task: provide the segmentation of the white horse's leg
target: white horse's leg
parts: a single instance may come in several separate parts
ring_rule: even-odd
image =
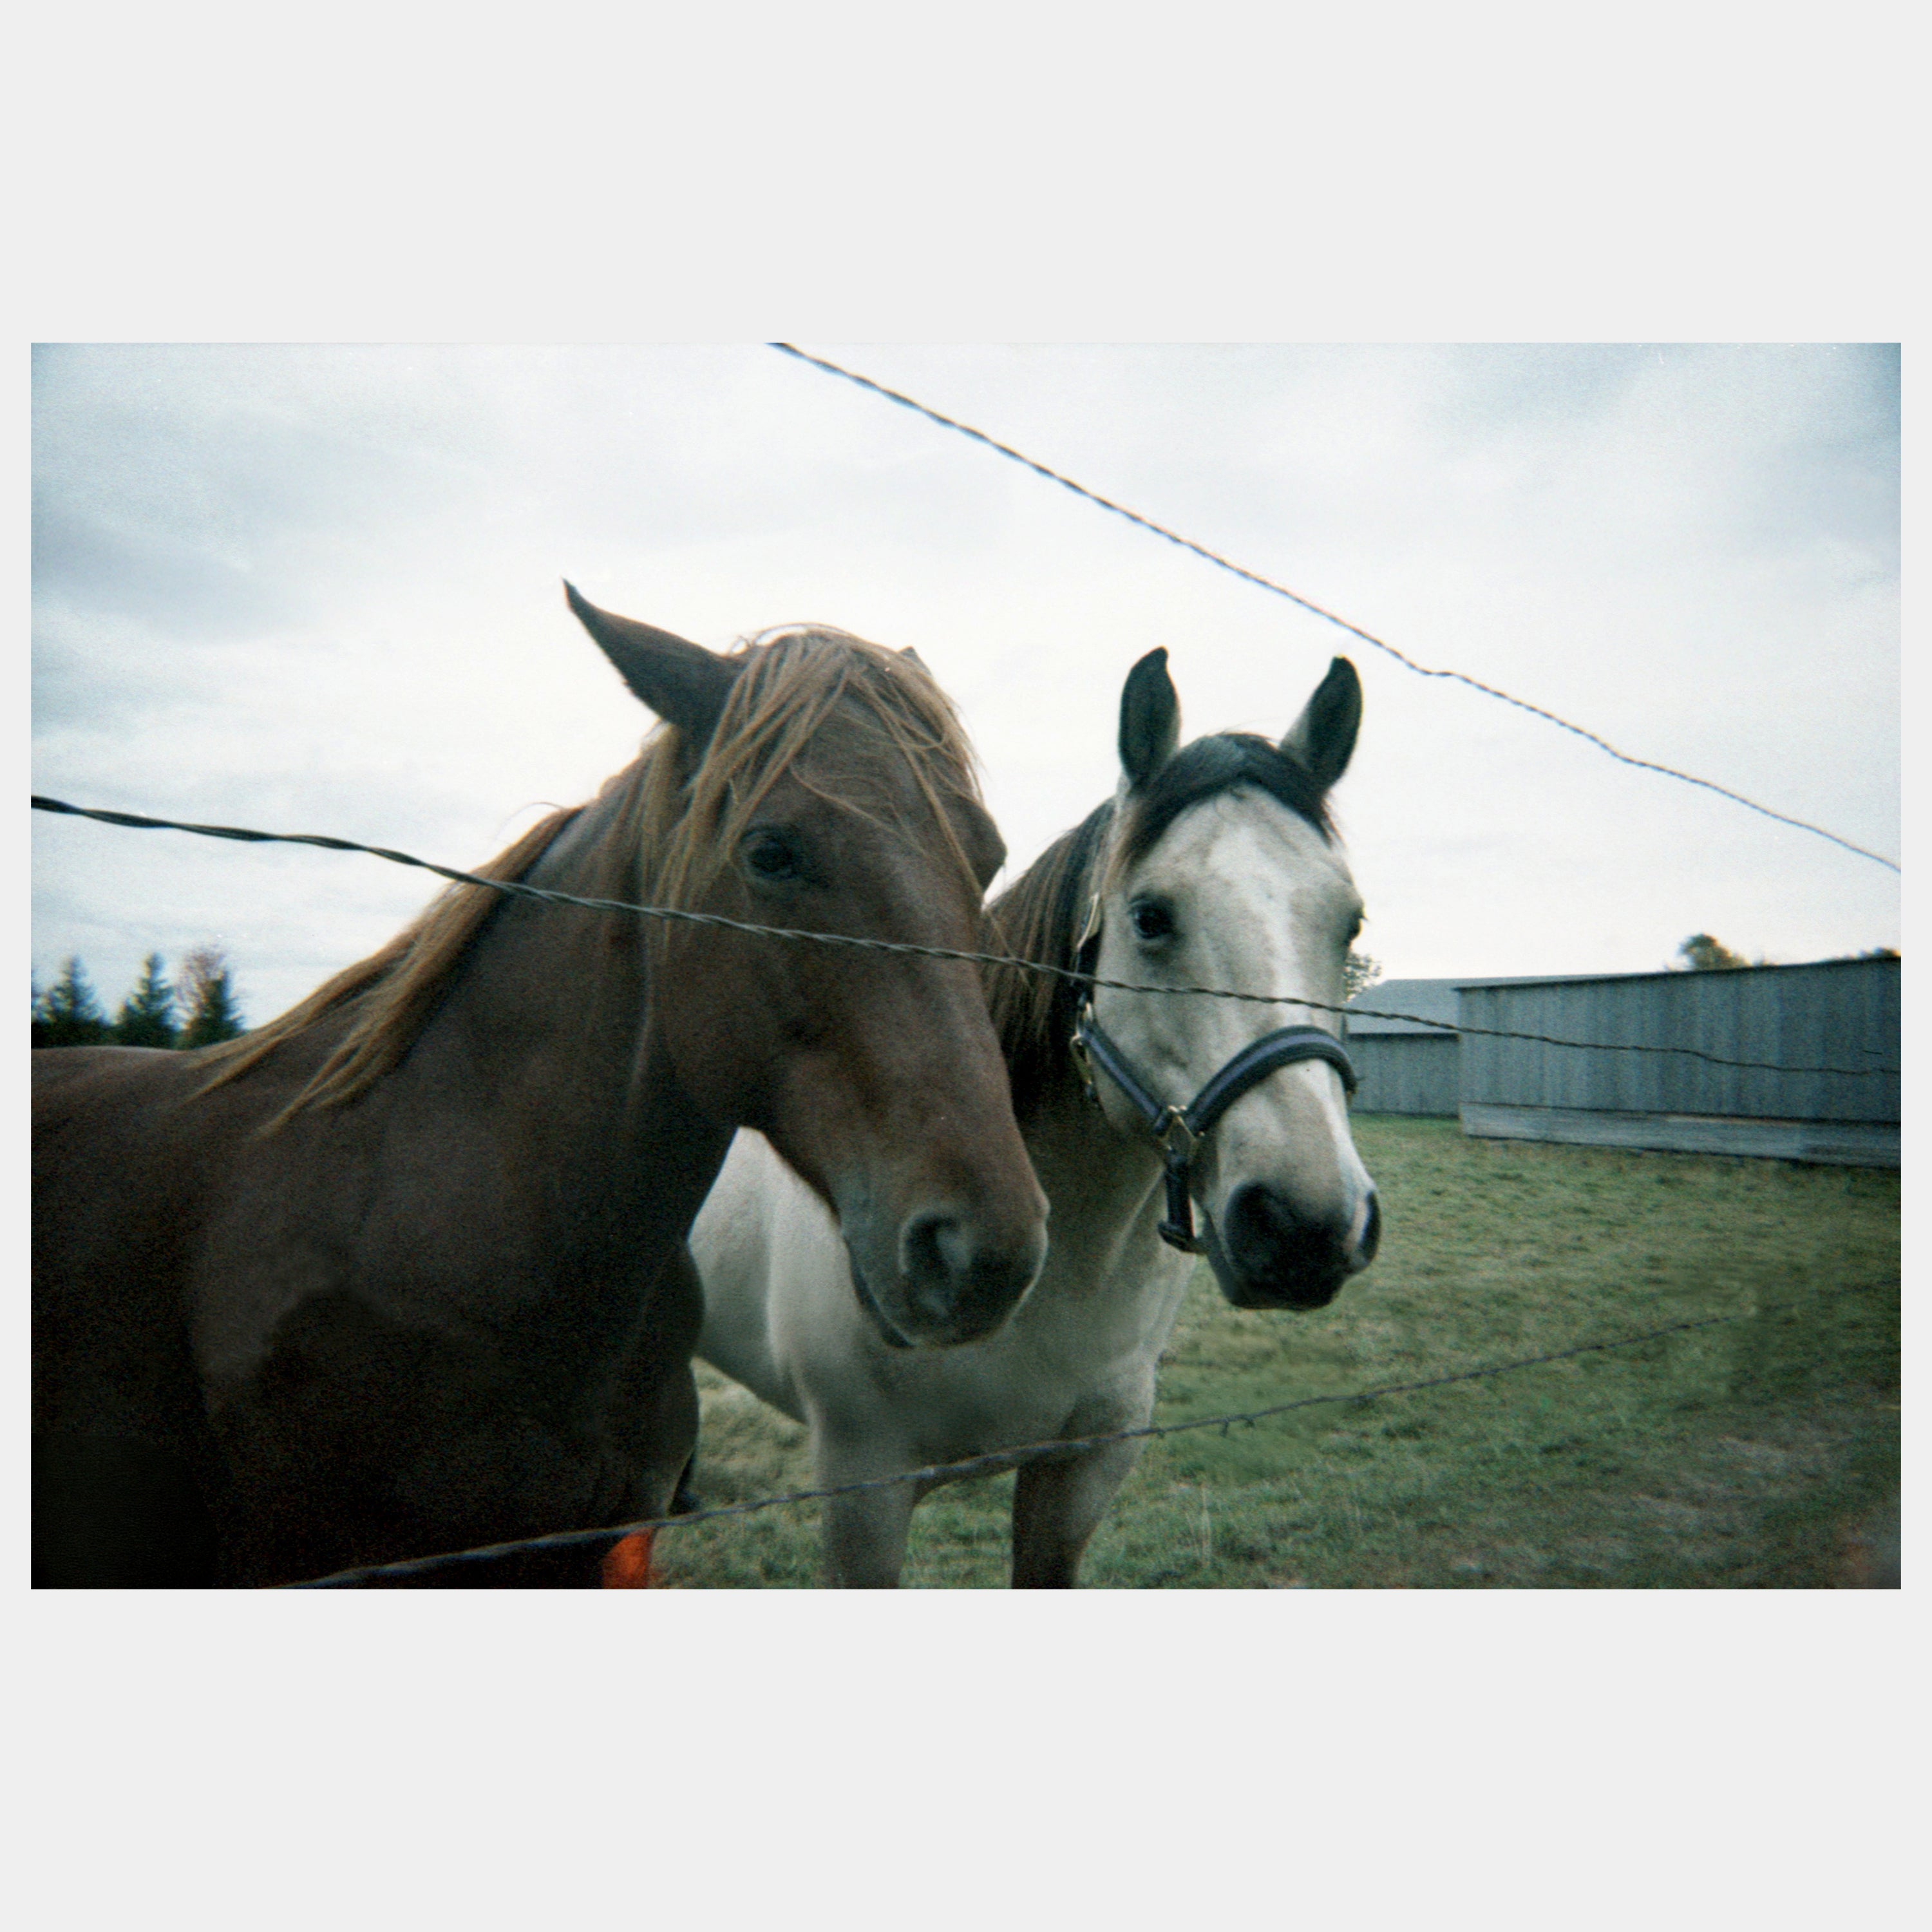
[[[1137,1440],[1034,1462],[1022,1467],[1016,1480],[1013,1508],[1012,1583],[1014,1588],[1074,1588],[1086,1546],[1138,1456],[1141,1444]]]
[[[824,1504],[824,1525],[828,1580],[836,1588],[897,1588],[903,1566],[911,1513],[917,1499],[915,1486],[908,1482],[828,1498]],[[828,1482],[860,1479],[848,1474],[827,1477]]]

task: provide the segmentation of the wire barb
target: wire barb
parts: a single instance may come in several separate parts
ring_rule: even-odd
[[[1618,761],[1707,790],[1777,822],[1814,834],[1899,873],[1900,863],[1814,824],[1768,808],[1720,784],[1670,766],[1624,754],[1597,734],[1551,712],[1454,670],[1424,667],[1388,642],[1272,579],[1256,572],[1094,490],[1001,442],[884,385],[784,341],[768,346],[968,437],[1095,505],[1346,632],[1422,676],[1454,682],[1547,722],[1592,744]]]

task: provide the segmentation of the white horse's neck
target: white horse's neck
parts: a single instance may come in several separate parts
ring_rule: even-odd
[[[1123,1264],[1131,1253],[1138,1267],[1148,1239],[1160,1245],[1155,1232],[1164,1202],[1160,1160],[1151,1140],[1143,1133],[1122,1133],[1071,1081],[1057,1084],[1022,1126],[1023,1138],[1052,1207],[1052,1251],[1075,1271],[1055,1270],[1055,1279],[1077,1295],[1118,1283]]]

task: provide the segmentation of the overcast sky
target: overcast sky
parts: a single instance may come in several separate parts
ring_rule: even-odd
[[[1568,734],[1387,656],[931,423],[762,346],[716,348],[44,347],[34,361],[34,788],[81,805],[371,841],[466,867],[497,851],[551,803],[578,801],[633,754],[649,721],[563,608],[564,575],[596,602],[716,647],[774,623],[813,620],[919,652],[962,710],[1016,868],[1111,790],[1120,683],[1143,652],[1166,645],[1188,735],[1237,727],[1280,734],[1337,652],[1353,658],[1366,688],[1360,747],[1336,803],[1370,918],[1362,943],[1391,976],[1654,970],[1700,929],[1754,957],[1804,961],[1900,941],[1897,874],[1706,793],[1621,765]],[[904,348],[807,344],[1003,440],[1360,624],[1425,664],[1454,668],[1573,719],[1634,756],[1677,766],[1896,859],[1899,845],[1899,362],[1894,350],[1860,346]],[[148,950],[224,945],[248,1020],[260,1022],[380,942],[422,905],[433,882],[375,860],[34,817],[34,967],[44,987],[74,952],[111,1007]]]

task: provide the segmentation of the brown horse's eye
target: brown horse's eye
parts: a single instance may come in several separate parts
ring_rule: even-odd
[[[794,882],[804,876],[802,855],[794,842],[781,832],[768,829],[752,831],[741,843],[740,854],[748,869],[759,880],[775,884]]]

